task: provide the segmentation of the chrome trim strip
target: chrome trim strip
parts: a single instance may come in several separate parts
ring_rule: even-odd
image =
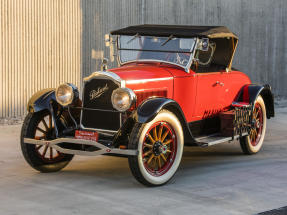
[[[127,79],[126,84],[137,84],[141,83],[154,82],[158,81],[169,80],[173,79],[173,77],[165,77],[167,78],[163,78],[147,79],[132,80],[128,80]]]
[[[37,145],[47,145],[62,153],[79,155],[92,156],[100,155],[105,154],[113,154],[130,155],[134,155],[134,156],[138,154],[137,150],[126,149],[112,148],[106,146],[98,142],[89,140],[70,138],[60,138],[52,140],[39,140],[28,138],[24,138],[24,142],[27,143]],[[57,144],[62,143],[67,143],[78,144],[82,144],[94,146],[99,148],[100,150],[92,152],[86,151],[67,149],[63,148],[57,145]]]
[[[96,71],[97,72],[93,72],[90,76],[86,77],[82,80],[84,80],[84,82],[90,81],[92,79],[100,77],[101,77],[103,80],[105,76],[108,79],[112,79],[119,83],[121,83],[122,79],[116,74],[112,72]]]

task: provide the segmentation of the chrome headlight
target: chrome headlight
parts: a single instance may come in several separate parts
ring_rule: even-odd
[[[55,93],[57,102],[61,105],[64,106],[66,106],[72,103],[78,98],[79,94],[78,90],[73,84],[67,83],[65,83],[58,86]]]
[[[112,104],[115,109],[121,112],[123,112],[127,110],[134,104],[136,100],[136,96],[134,92],[131,89],[127,88],[119,88],[115,90],[114,90],[111,97]]]

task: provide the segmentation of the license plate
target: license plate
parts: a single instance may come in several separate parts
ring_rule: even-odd
[[[75,138],[78,139],[90,140],[94,141],[98,141],[98,136],[99,138],[98,132],[88,131],[76,130],[75,134]]]

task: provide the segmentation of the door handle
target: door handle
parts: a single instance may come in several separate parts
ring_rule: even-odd
[[[216,81],[216,85],[224,86],[224,83],[219,81]]]

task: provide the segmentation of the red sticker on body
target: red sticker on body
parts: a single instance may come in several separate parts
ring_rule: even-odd
[[[89,131],[76,130],[75,133],[75,137],[76,139],[80,139],[89,140],[98,141],[98,138],[99,136],[97,132]]]

